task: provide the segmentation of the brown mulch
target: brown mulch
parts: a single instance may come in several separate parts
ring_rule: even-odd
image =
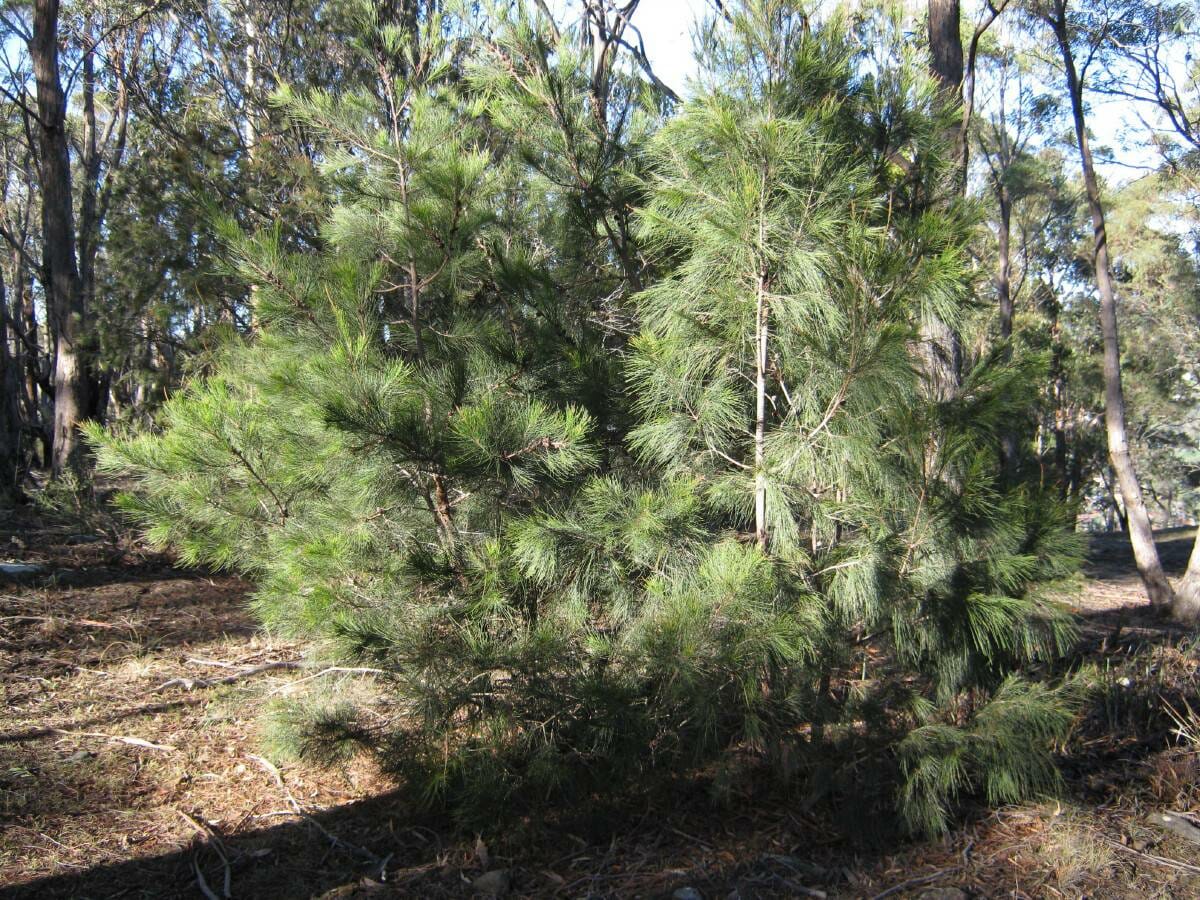
[[[45,571],[0,581],[0,895],[7,897],[459,897],[502,888],[512,897],[1029,897],[1200,897],[1200,848],[1147,822],[1154,810],[1200,813],[1200,755],[1173,737],[1156,696],[1184,703],[1198,676],[1191,639],[1147,615],[1121,536],[1095,538],[1080,607],[1089,660],[1112,678],[1114,700],[1082,717],[1079,732],[1064,752],[1066,787],[1060,800],[965,815],[961,829],[941,841],[874,846],[823,810],[766,789],[751,789],[716,806],[703,789],[680,785],[672,793],[615,808],[558,809],[541,821],[523,819],[482,838],[416,812],[402,790],[363,760],[326,771],[265,760],[257,715],[296,681],[315,675],[300,646],[260,632],[245,607],[248,586],[232,576],[180,570],[167,557],[149,552],[102,517],[82,520],[25,509],[0,518],[0,561],[38,563]],[[1190,548],[1190,531],[1163,535],[1168,565],[1180,571]]]

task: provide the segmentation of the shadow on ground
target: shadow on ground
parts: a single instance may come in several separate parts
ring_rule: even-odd
[[[875,870],[883,857],[866,849],[848,856],[846,835],[830,832],[795,804],[763,796],[717,807],[690,783],[677,797],[661,796],[636,808],[601,803],[546,809],[547,820],[515,819],[503,835],[493,835],[491,849],[477,839],[455,833],[447,821],[417,816],[402,792],[394,791],[276,825],[239,829],[230,836],[194,817],[195,838],[188,847],[171,853],[95,866],[82,872],[54,875],[0,892],[6,900],[53,898],[167,898],[203,896],[251,898],[368,897],[462,897],[490,893],[475,882],[481,878],[501,879],[508,897],[669,897],[681,887],[692,887],[703,898],[774,898],[804,896],[873,896],[883,887],[874,877],[850,872],[846,863]],[[958,872],[928,867],[915,857],[909,862],[927,883]]]
[[[80,773],[72,776],[66,752],[45,746],[54,729],[35,727],[0,735],[0,749],[39,751],[49,762],[36,789],[70,792],[68,797],[30,799],[46,813],[12,820],[18,852],[43,853],[86,832],[97,848],[94,860],[65,852],[55,874],[0,888],[2,898],[161,898],[456,897],[480,895],[473,882],[487,873],[513,897],[666,897],[688,885],[704,898],[839,897],[916,897],[939,887],[944,898],[1076,896],[1200,896],[1196,875],[1153,862],[1154,856],[1189,859],[1188,850],[1174,851],[1142,826],[1146,809],[1194,808],[1200,800],[1200,756],[1170,749],[1172,720],[1159,701],[1166,697],[1180,704],[1196,694],[1197,664],[1186,633],[1153,615],[1146,607],[1123,535],[1093,535],[1080,617],[1083,640],[1071,666],[1085,659],[1105,674],[1062,761],[1067,784],[1060,804],[965,812],[961,830],[941,842],[870,844],[847,822],[875,818],[878,831],[894,831],[878,805],[827,797],[817,808],[759,786],[717,807],[701,783],[681,782],[678,793],[625,802],[621,808],[590,803],[544,810],[494,827],[490,848],[442,820],[422,817],[402,792],[383,789],[350,804],[301,795],[308,813],[298,818],[259,771],[238,777],[234,766],[253,745],[244,734],[218,740],[246,739],[218,762],[215,753],[204,759],[228,783],[259,776],[223,808],[210,796],[159,785],[157,799],[96,796]],[[243,638],[253,629],[238,605],[245,586],[178,574],[164,566],[161,580],[147,567],[111,579],[106,571],[87,587],[59,582],[31,588],[29,596],[53,595],[56,619],[95,617],[130,634],[64,623],[20,646],[27,662],[47,652],[82,665],[107,641],[126,641],[155,654],[203,640]],[[202,739],[211,695],[186,693],[71,720],[72,729],[129,720],[159,722],[158,713],[185,710],[190,717],[169,740]],[[1164,561],[1174,575],[1185,567],[1193,531],[1181,529],[1163,534]],[[140,844],[128,811],[174,823],[174,839]],[[164,780],[153,755],[122,758],[137,774],[129,790]],[[254,716],[239,695],[227,703],[229,722]],[[313,784],[311,775],[288,772],[286,792]],[[45,679],[58,677],[43,659]],[[102,820],[109,833],[92,834]]]
[[[322,812],[306,821],[291,821],[223,837],[220,831],[196,820],[197,836],[190,847],[173,853],[98,866],[80,872],[45,878],[0,891],[2,898],[165,898],[202,896],[197,874],[215,895],[248,898],[295,898],[316,896],[359,875],[381,885],[382,863],[386,856],[391,870],[436,864],[439,849],[435,840],[412,826],[402,827],[398,818],[396,797],[385,795],[363,802]],[[333,843],[325,832],[336,836],[340,844]]]
[[[1138,577],[1128,536],[1122,532],[1097,532],[1089,535],[1088,557],[1084,566],[1084,573],[1088,578],[1101,581],[1121,580]],[[1155,538],[1162,564],[1171,576],[1180,576],[1185,569],[1196,533],[1196,527],[1185,526],[1155,531]]]

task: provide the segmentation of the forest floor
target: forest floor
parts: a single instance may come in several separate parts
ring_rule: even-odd
[[[560,810],[542,821],[523,820],[484,841],[410,809],[402,791],[363,760],[332,770],[272,765],[262,754],[257,713],[316,674],[298,645],[263,635],[245,608],[246,585],[234,577],[185,571],[139,545],[102,514],[55,514],[27,509],[0,515],[0,560],[37,565],[40,571],[0,577],[0,897],[119,897],[452,897],[504,892],[513,897],[927,897],[1200,897],[1200,846],[1155,824],[1161,812],[1200,813],[1200,733],[1181,735],[1166,704],[1199,729],[1200,669],[1195,640],[1149,615],[1122,536],[1095,536],[1080,596],[1082,635],[1074,663],[1093,662],[1102,682],[1062,756],[1065,787],[1059,800],[964,813],[960,828],[943,840],[870,846],[822,809],[766,789],[713,806],[704,790],[676,786],[675,793],[617,813],[598,808]],[[1160,535],[1170,571],[1183,571],[1193,532],[1180,529]]]

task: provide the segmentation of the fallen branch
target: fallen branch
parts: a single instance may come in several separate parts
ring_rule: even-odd
[[[940,879],[961,869],[961,866],[955,866],[937,871],[924,876],[912,878],[894,885],[875,895],[870,900],[879,900],[910,888],[924,885]]]
[[[262,656],[264,652],[271,652],[269,647],[257,652],[251,653],[249,657],[239,661],[231,662],[220,660],[210,659],[199,657],[186,657],[185,662],[191,664],[216,667],[228,669],[235,669],[245,666],[250,663],[256,658]]]
[[[227,899],[232,897],[231,888],[231,868],[229,858],[220,836],[205,823],[201,822],[182,810],[177,808],[177,813],[194,828],[203,839],[206,844],[211,846],[220,858],[224,869],[223,897]],[[197,885],[208,900],[220,900],[210,888],[204,876],[196,853],[192,857],[192,866],[197,878]]]
[[[0,621],[56,622],[60,622],[64,624],[107,629],[117,629],[129,627],[87,619],[68,619],[50,616],[14,615],[10,616],[0,617]]]
[[[57,728],[53,728],[49,731],[69,737],[97,737],[138,747],[167,752],[172,752],[176,750],[175,746],[156,744],[141,738],[131,736],[111,735],[103,733],[78,731],[70,731]]]
[[[153,689],[150,693],[160,693],[169,688],[178,685],[189,691],[199,687],[204,688],[233,683],[245,678],[270,670],[281,669],[294,669],[302,667],[302,663],[298,661],[276,661],[257,666],[217,679],[195,679],[183,677],[172,679]]]
[[[191,860],[192,869],[195,875],[198,888],[207,900],[221,900],[209,887],[200,867],[194,854]]]
[[[1104,835],[1097,835],[1103,841],[1114,848],[1138,856],[1165,867],[1194,874],[1200,874],[1200,867],[1177,860],[1148,853],[1123,844]]]
[[[332,845],[360,855],[375,865],[380,865],[380,859],[370,851],[365,848],[346,842],[330,832],[316,819],[304,810],[287,787],[277,767],[265,758],[252,754],[247,754],[247,758],[253,760],[271,776],[282,792],[293,813],[313,825],[329,840]]]
[[[1151,823],[1173,833],[1180,837],[1193,843],[1200,844],[1200,829],[1181,814],[1172,812],[1156,812],[1149,815],[1146,819]]]
[[[338,673],[349,674],[366,674],[385,675],[385,671],[377,668],[359,667],[328,667],[316,673],[297,679],[270,691],[266,696],[269,697],[308,681],[330,674]]]

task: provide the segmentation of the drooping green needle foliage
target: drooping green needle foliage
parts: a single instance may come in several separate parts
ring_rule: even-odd
[[[972,217],[946,186],[954,181],[929,78],[917,59],[899,50],[887,77],[863,58],[844,19],[817,24],[790,3],[762,0],[712,24],[697,94],[650,135],[666,104],[619,65],[597,75],[573,36],[522,7],[493,14],[478,34],[430,10],[415,36],[379,27],[375,39],[412,59],[373,98],[319,94],[284,98],[295,119],[327,139],[332,204],[322,254],[286,255],[272,236],[230,237],[230,259],[255,287],[260,329],[167,404],[158,431],[124,438],[93,434],[105,466],[139,479],[126,504],[157,542],[179,548],[187,561],[229,566],[256,579],[256,607],[267,626],[314,639],[324,653],[377,671],[387,705],[369,717],[335,701],[290,705],[280,719],[300,734],[299,750],[334,760],[343,741],[364,744],[436,798],[470,814],[553,792],[586,792],[756,749],[779,761],[866,736],[899,753],[902,809],[914,828],[944,828],[956,797],[978,786],[1001,800],[1053,786],[1049,747],[1066,722],[1061,695],[1011,680],[1014,666],[1061,650],[1071,627],[1050,596],[1074,564],[1069,515],[1035,488],[1001,476],[998,437],[1030,373],[1028,365],[975,360],[954,399],[936,404],[921,382],[919,326],[929,315],[953,324],[972,296],[967,253]]]

